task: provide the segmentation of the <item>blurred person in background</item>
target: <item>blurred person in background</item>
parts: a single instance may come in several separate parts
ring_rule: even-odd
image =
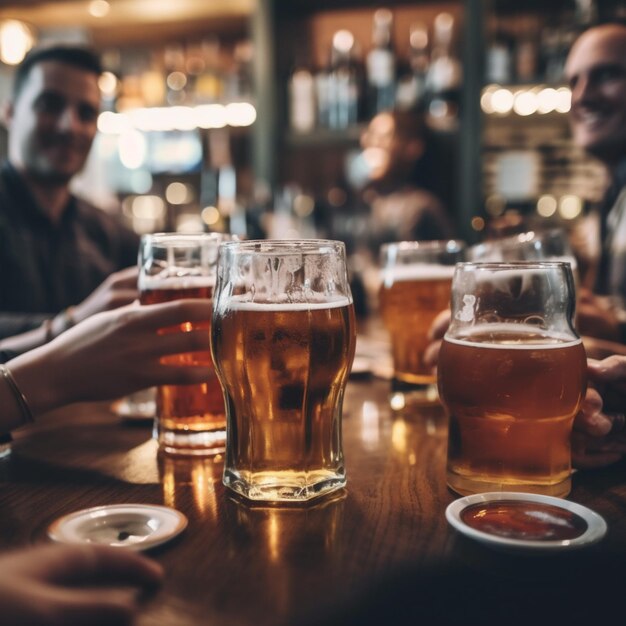
[[[4,110],[4,119],[8,134],[8,159],[0,167],[0,339],[9,337],[0,346],[20,352],[49,341],[72,325],[99,311],[117,307],[136,299],[136,268],[114,273],[135,265],[139,240],[137,235],[110,215],[72,194],[69,183],[85,164],[96,133],[100,102],[99,78],[101,73],[100,61],[95,53],[85,48],[58,45],[31,51],[16,69],[12,94]]]
[[[580,329],[583,334],[626,343],[626,24],[606,23],[589,29],[582,33],[572,46],[565,67],[565,74],[572,93],[570,122],[574,143],[605,164],[611,182],[599,208],[599,230],[596,247],[601,252],[589,284],[590,290],[582,290],[578,312]],[[589,240],[588,223],[583,223],[583,229],[573,240],[574,247],[580,251]],[[588,256],[583,249],[581,257]]]
[[[442,203],[430,190],[434,174],[429,132],[422,114],[417,111],[396,111],[379,112],[371,121],[361,137],[362,159],[366,166],[367,177],[361,193],[362,200],[367,207],[369,216],[369,243],[376,252],[382,243],[405,240],[438,240],[452,237],[453,227]]]
[[[379,113],[370,121],[360,138],[361,152],[348,163],[347,176],[351,191],[346,210],[332,213],[329,218],[331,225],[329,231],[331,238],[343,240],[346,244],[352,278],[351,282],[357,316],[367,312],[366,300],[374,301],[377,288],[380,245],[384,243],[400,241],[442,240],[454,237],[454,228],[443,204],[432,190],[436,175],[431,136],[422,112],[417,110],[391,110]]]

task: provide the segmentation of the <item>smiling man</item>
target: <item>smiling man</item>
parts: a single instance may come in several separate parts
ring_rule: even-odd
[[[135,276],[132,270],[103,283],[112,273],[136,264],[138,237],[110,215],[73,195],[70,190],[70,181],[84,166],[96,134],[100,100],[98,82],[101,71],[99,59],[90,49],[60,45],[33,50],[16,70],[12,95],[6,106],[4,119],[8,132],[8,159],[0,168],[0,339],[29,330],[28,341],[16,344],[10,339],[8,347],[21,350],[50,339],[72,324],[98,311],[122,305],[136,297]]]
[[[565,72],[572,91],[570,122],[575,143],[604,163],[610,174],[611,184],[602,203],[600,219],[601,229],[600,235],[602,252],[598,269],[595,291],[600,294],[612,296],[621,309],[625,309],[626,295],[626,24],[612,23],[590,28],[581,35],[574,44],[568,56]]]

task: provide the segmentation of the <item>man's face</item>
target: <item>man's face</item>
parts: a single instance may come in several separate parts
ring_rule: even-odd
[[[565,68],[565,73],[572,91],[572,103],[570,117],[570,122],[575,143],[604,162],[615,163],[626,155],[626,28],[618,25],[607,25],[595,28],[583,34],[571,49]]]
[[[97,74],[57,61],[47,60],[34,65],[27,76],[21,90],[9,108],[8,122],[9,136],[9,158],[18,170],[24,171],[34,177],[53,182],[66,183],[82,169],[88,156],[97,128],[97,119],[100,103],[100,95]]]

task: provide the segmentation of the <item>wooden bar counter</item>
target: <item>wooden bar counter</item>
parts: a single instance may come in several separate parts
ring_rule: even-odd
[[[598,471],[575,473],[570,499],[588,506],[604,516],[610,528],[604,540],[592,548],[555,555],[516,555],[496,552],[458,534],[445,522],[444,509],[456,497],[445,485],[446,419],[441,408],[394,412],[389,407],[389,381],[367,376],[350,381],[346,396],[343,427],[348,486],[343,493],[302,506],[259,506],[233,498],[221,484],[222,459],[158,458],[150,422],[124,421],[105,404],[73,406],[40,419],[35,425],[16,433],[12,456],[0,462],[0,550],[47,541],[46,528],[55,518],[80,509],[114,503],[166,504],[183,512],[189,519],[188,529],[172,542],[150,552],[167,570],[164,586],[144,601],[137,623],[143,626],[353,624],[575,624],[624,623],[626,614],[626,463]]]

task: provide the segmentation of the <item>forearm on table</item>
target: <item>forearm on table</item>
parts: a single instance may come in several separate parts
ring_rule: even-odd
[[[56,384],[54,374],[56,366],[48,363],[48,347],[42,347],[18,356],[7,362],[5,366],[9,371],[18,390],[24,397],[28,410],[34,418],[45,412],[61,406],[66,403],[61,385]],[[0,418],[0,432],[7,432],[29,423],[29,419],[20,403],[16,390],[9,384],[5,377],[0,376],[0,404],[3,408]]]

